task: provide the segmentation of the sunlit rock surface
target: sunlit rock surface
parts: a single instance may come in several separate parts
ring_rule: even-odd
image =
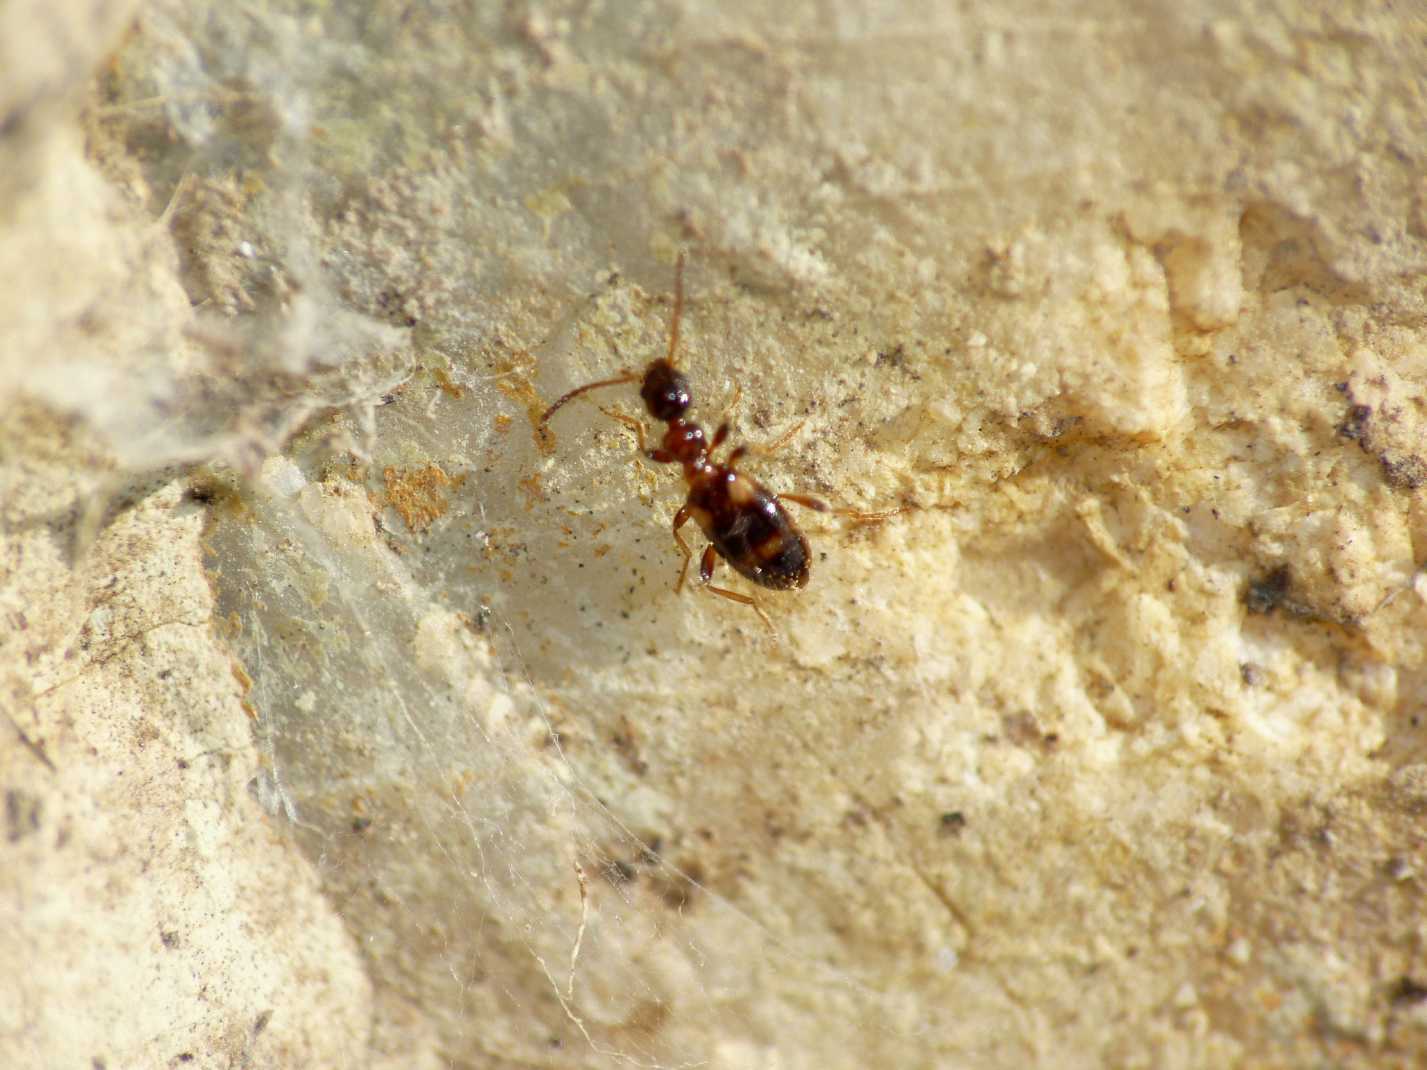
[[[145,5],[90,11],[61,3],[0,14],[0,651],[5,864],[0,867],[0,1066],[505,1067],[1409,1066],[1427,1060],[1421,815],[1427,803],[1427,314],[1427,115],[1421,17],[1372,7],[943,5]],[[668,527],[682,499],[678,469],[637,458],[631,430],[599,410],[641,414],[633,386],[575,400],[542,430],[539,415],[556,396],[664,352],[677,252],[690,262],[680,355],[705,429],[731,418],[735,443],[787,445],[744,466],[769,486],[883,517],[797,512],[815,552],[805,591],[758,594],[773,632],[745,607],[674,584],[682,560]],[[752,590],[722,565],[714,582]]]

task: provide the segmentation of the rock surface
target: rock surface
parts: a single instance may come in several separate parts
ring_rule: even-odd
[[[938,3],[758,5],[73,6],[0,10],[0,194],[0,459],[0,970],[0,1066],[787,1067],[1413,1066],[1427,1061],[1422,815],[1427,806],[1427,185],[1427,61],[1420,15],[1369,5],[1015,5],[963,11]],[[663,351],[676,252],[690,258],[681,356],[707,429],[730,412],[736,442],[788,444],[744,463],[772,488],[890,515],[869,523],[800,511],[815,557],[806,591],[759,594],[774,632],[736,603],[673,587],[681,559],[668,530],[683,488],[675,469],[633,457],[633,433],[598,410],[639,412],[632,386],[590,395],[538,425],[553,397]]]

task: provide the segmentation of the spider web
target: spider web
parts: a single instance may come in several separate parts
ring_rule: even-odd
[[[552,485],[594,478],[595,487],[564,500],[565,523],[532,524],[523,496],[481,488],[511,488],[536,460],[533,442],[508,441],[479,477],[439,435],[411,390],[380,413],[368,472],[385,472],[386,486],[332,472],[322,435],[301,436],[285,455],[270,459],[244,493],[240,515],[217,521],[209,539],[220,617],[237,623],[232,642],[253,682],[250,696],[268,769],[252,790],[273,815],[288,822],[368,956],[374,976],[423,1006],[443,1008],[443,1049],[536,1064],[683,1066],[709,1062],[708,1036],[773,1038],[774,1020],[748,1022],[746,1000],[761,988],[811,985],[853,1017],[871,1015],[877,1030],[906,1039],[924,1023],[889,1020],[884,998],[796,947],[802,919],[777,909],[772,928],[734,905],[702,870],[700,840],[722,817],[726,788],[697,783],[686,799],[664,795],[677,747],[659,738],[660,727],[692,717],[714,752],[738,752],[740,732],[761,707],[718,700],[724,679],[716,669],[701,673],[696,622],[654,638],[679,606],[670,587],[676,564],[663,516],[632,495],[624,448],[606,450],[565,472],[552,467]],[[437,486],[447,499],[430,525],[411,532],[389,499],[403,472],[425,474],[434,455],[465,476]],[[627,540],[601,559],[563,528]],[[411,470],[386,463],[388,452],[428,459]],[[722,625],[762,635],[752,615]],[[602,487],[590,471],[598,462],[617,488]],[[449,406],[494,404],[473,394]]]
[[[636,116],[616,140],[582,100],[555,90],[503,91],[513,58],[548,45],[538,18],[512,28],[495,15],[446,12],[424,28],[454,32],[452,48],[377,10],[321,16],[295,5],[257,11],[217,7],[151,13],[110,93],[110,118],[146,149],[147,176],[185,234],[205,240],[186,267],[196,298],[234,313],[195,332],[228,394],[179,398],[226,489],[207,542],[221,620],[245,672],[265,771],[251,791],[301,846],[367,958],[381,1000],[423,1008],[449,1065],[765,1065],[771,1050],[856,1048],[903,1065],[928,1029],[955,1030],[975,991],[942,1014],[916,999],[873,992],[836,964],[836,947],[804,939],[847,905],[830,901],[816,849],[792,864],[808,874],[808,920],[788,903],[749,901],[760,842],[781,836],[771,809],[750,805],[745,755],[782,686],[775,661],[726,662],[729,634],[763,635],[755,616],[730,606],[682,608],[670,589],[678,564],[666,527],[676,499],[665,474],[627,464],[629,432],[582,402],[563,412],[556,438],[540,435],[532,416],[586,370],[663,348],[662,266],[650,264],[648,287],[626,283],[599,263],[650,263],[621,172],[630,149],[661,138],[656,117]],[[776,729],[788,783],[767,796],[793,808],[802,775],[835,781],[835,762],[790,725]],[[709,870],[707,848],[734,811],[763,826],[715,852],[742,865]],[[628,47],[619,24],[591,28],[592,54]],[[568,173],[606,176],[573,205]],[[575,270],[585,288],[546,291],[542,279]],[[957,959],[947,948],[926,968],[945,976]],[[866,903],[856,924],[877,929],[879,909]],[[556,253],[544,239],[557,218],[565,245]]]

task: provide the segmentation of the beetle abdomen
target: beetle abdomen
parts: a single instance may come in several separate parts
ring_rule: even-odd
[[[719,554],[739,573],[759,585],[773,589],[794,589],[804,586],[809,576],[810,558],[808,544],[774,495],[748,477],[718,466],[712,478],[699,481],[690,494],[691,513]]]

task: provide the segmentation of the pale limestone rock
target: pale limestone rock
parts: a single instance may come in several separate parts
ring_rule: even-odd
[[[0,758],[12,863],[0,868],[0,955],[22,986],[0,1009],[0,1064],[161,1065],[187,1052],[197,1065],[892,1067],[1410,1065],[1427,1059],[1419,872],[1427,683],[1427,342],[1421,282],[1427,263],[1427,63],[1412,12],[1224,4],[960,9],[910,0],[891,4],[600,6],[257,9],[156,3],[106,64],[102,33],[53,72],[35,21],[0,38],[16,65],[0,64],[0,178],[17,197],[0,233],[0,269],[29,283],[0,292],[1,680],[12,736]],[[816,556],[805,592],[762,595],[777,641],[741,606],[673,587],[676,472],[630,459],[632,437],[592,402],[634,412],[632,388],[573,402],[541,436],[537,418],[553,396],[663,350],[676,251],[690,255],[682,356],[709,427],[736,396],[735,439],[789,445],[747,465],[772,487],[899,514],[866,527],[802,512]],[[74,96],[90,70],[102,71],[80,125]]]

